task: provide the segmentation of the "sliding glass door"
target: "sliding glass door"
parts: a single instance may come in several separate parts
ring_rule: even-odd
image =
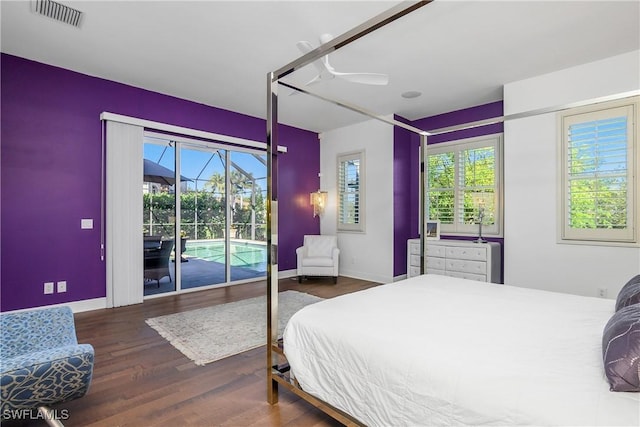
[[[227,226],[226,165],[227,150],[185,144],[181,144],[181,173],[191,178],[181,195],[181,257],[181,288],[185,289],[217,284],[226,282],[228,275],[226,264],[227,255],[226,234]]]
[[[145,137],[144,158],[146,171],[143,188],[144,208],[145,269],[144,295],[148,295],[248,281],[266,276],[266,208],[266,156],[258,151],[234,149],[221,145],[176,139],[169,140],[155,135]]]
[[[175,148],[169,141],[148,141],[143,145],[143,204],[144,288],[144,295],[175,291],[176,287],[176,273],[173,259],[176,231],[176,207]]]
[[[231,280],[239,280],[266,275],[266,156],[261,154],[238,152],[233,151],[230,157],[230,187],[231,225],[230,252]]]

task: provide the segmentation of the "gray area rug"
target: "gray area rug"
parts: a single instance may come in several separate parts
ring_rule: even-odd
[[[202,365],[255,348],[266,345],[266,296],[253,298],[149,319],[145,322],[154,329],[174,346],[198,365]],[[307,305],[323,300],[322,298],[300,292],[290,290],[279,293],[278,303],[279,313],[278,337],[281,337],[286,324],[293,314]]]

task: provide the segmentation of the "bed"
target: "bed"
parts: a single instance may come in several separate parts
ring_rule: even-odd
[[[407,131],[420,141],[420,200],[425,200],[428,137],[525,118],[638,94],[621,94],[539,109],[437,129],[419,129],[388,115],[378,115],[367,109],[282,80],[287,75],[395,21],[432,1],[403,2],[320,46],[267,75],[267,340],[267,402],[277,404],[280,385],[347,425],[393,426],[404,425],[640,425],[640,392],[640,382],[638,366],[640,323],[640,274],[631,306],[618,311],[614,301],[478,282],[437,275],[424,275],[314,304],[293,315],[281,341],[277,337],[278,311],[278,196],[277,192],[278,86],[282,86]],[[420,203],[420,273],[425,273],[427,203]],[[624,390],[609,391],[611,369],[620,367],[633,378],[627,384],[625,375],[614,382]],[[603,359],[603,342],[612,343],[611,330],[616,338],[612,361]],[[637,347],[618,358],[620,337]],[[620,326],[628,330],[618,335]]]
[[[292,317],[284,333],[284,352],[291,368],[291,374],[301,389],[367,425],[373,426],[464,425],[640,425],[640,393],[610,391],[603,369],[602,348],[603,329],[614,312],[615,301],[486,283],[429,274],[320,302],[305,308]]]

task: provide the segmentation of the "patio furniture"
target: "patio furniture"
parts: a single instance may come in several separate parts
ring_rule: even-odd
[[[36,410],[46,414],[49,410],[47,406],[64,402],[84,396],[88,391],[92,378],[94,359],[94,348],[89,344],[77,344],[73,313],[68,306],[49,308],[0,314],[0,328],[1,332],[0,353],[1,391],[0,414],[2,420],[19,418],[24,415],[24,411]]]
[[[156,250],[160,249],[162,240],[161,236],[157,236],[145,235],[144,237],[143,235],[144,243],[144,250],[147,251],[152,250]]]
[[[160,287],[159,280],[165,277],[169,277],[169,281],[172,282],[169,267],[169,258],[174,245],[174,239],[161,241],[160,248],[156,250],[145,250],[144,255],[144,275],[145,283],[152,280],[156,280],[158,288]]]
[[[297,256],[297,269],[298,283],[301,283],[303,278],[307,276],[332,276],[334,284],[337,283],[337,279],[339,268],[339,249],[337,246],[337,237],[330,235],[305,235],[302,247],[297,248],[296,252]]]

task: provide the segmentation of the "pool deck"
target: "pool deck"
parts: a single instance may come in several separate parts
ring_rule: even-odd
[[[181,285],[182,289],[188,289],[218,284],[226,282],[225,264],[193,257],[185,256],[188,262],[181,262],[181,269],[182,278]],[[242,266],[231,266],[229,282],[254,278],[258,279],[262,279],[266,278],[266,264],[262,265],[241,267]],[[146,296],[175,291],[175,262],[170,261],[171,281],[167,276],[160,280],[159,288],[156,281],[149,282],[144,284],[144,295]]]

